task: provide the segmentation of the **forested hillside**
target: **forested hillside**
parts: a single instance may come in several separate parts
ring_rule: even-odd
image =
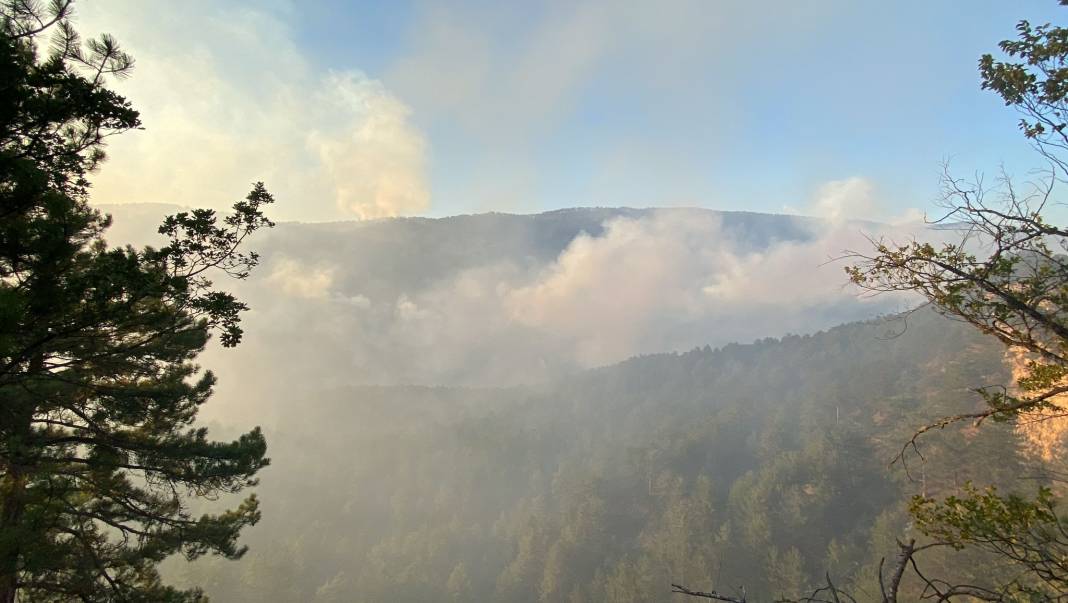
[[[255,310],[246,317],[251,345],[243,355],[209,355],[228,399],[263,417],[274,413],[248,392],[266,381],[260,366],[274,367],[265,384],[267,392],[291,383],[494,386],[536,383],[649,352],[684,350],[708,343],[718,345],[793,332],[810,332],[901,308],[897,298],[860,299],[842,287],[842,264],[826,262],[844,249],[868,244],[861,233],[882,234],[888,227],[867,223],[836,224],[798,216],[688,209],[577,208],[526,215],[496,213],[435,218],[405,218],[327,223],[282,223],[260,237],[257,248],[264,266],[234,289]],[[103,208],[115,217],[109,241],[144,241],[167,206],[119,205]]]
[[[671,581],[723,589],[745,584],[752,600],[800,592],[830,571],[839,583],[874,594],[875,566],[907,529],[904,502],[912,493],[950,494],[971,479],[1013,487],[1029,461],[1018,454],[1012,431],[993,429],[979,439],[966,427],[950,429],[922,442],[925,463],[911,457],[912,481],[889,463],[916,426],[976,400],[967,388],[1006,381],[1002,348],[967,327],[923,310],[908,317],[845,325],[819,334],[643,357],[543,386],[505,389],[364,387],[323,391],[287,402],[282,430],[270,434],[275,462],[263,476],[264,521],[247,533],[252,550],[239,564],[207,561],[174,569],[178,580],[193,580],[221,601],[669,601]],[[968,572],[963,556],[945,573]]]

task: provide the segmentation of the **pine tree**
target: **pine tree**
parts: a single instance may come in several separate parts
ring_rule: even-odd
[[[29,0],[11,0],[0,4],[0,603],[18,601],[201,601],[199,590],[179,591],[162,584],[155,566],[176,552],[190,559],[209,553],[237,559],[245,550],[236,542],[241,529],[259,519],[256,497],[250,496],[234,510],[195,518],[189,509],[190,498],[235,493],[255,483],[255,473],[267,464],[265,439],[257,428],[231,442],[214,442],[194,423],[199,409],[210,397],[216,379],[193,364],[215,331],[224,347],[241,341],[240,314],[247,307],[231,295],[213,288],[212,273],[244,278],[257,262],[256,254],[239,251],[247,235],[270,224],[261,210],[274,200],[260,183],[225,216],[203,209],[169,216],[159,229],[169,242],[159,249],[108,248],[100,237],[110,220],[88,205],[88,174],[104,159],[103,142],[109,136],[140,127],[138,112],[105,85],[108,79],[128,74],[134,62],[109,36],[82,42],[69,22],[71,0],[55,0],[46,7]]]

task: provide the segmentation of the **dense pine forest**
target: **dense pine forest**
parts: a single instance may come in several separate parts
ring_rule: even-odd
[[[1039,472],[1041,460],[1024,455],[1011,428],[995,428],[979,439],[967,424],[951,428],[921,443],[925,461],[909,456],[910,480],[900,463],[888,466],[917,425],[980,404],[971,387],[1004,382],[1009,370],[1001,346],[966,326],[924,309],[908,315],[837,327],[823,333],[638,358],[541,386],[501,389],[367,387],[328,390],[288,403],[279,431],[268,433],[276,463],[263,473],[264,521],[247,534],[253,550],[241,561],[171,565],[172,577],[204,586],[208,594],[225,601],[351,601],[352,592],[369,601],[667,601],[673,581],[698,586],[745,586],[754,601],[803,592],[830,572],[838,582],[876,599],[876,567],[898,537],[910,533],[906,502],[914,494],[942,495],[958,492],[969,479],[1032,491],[1036,482],[1018,478]],[[973,557],[933,557],[942,574],[971,578]]]

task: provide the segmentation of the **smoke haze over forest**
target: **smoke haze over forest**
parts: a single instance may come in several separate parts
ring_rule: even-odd
[[[501,385],[536,382],[646,354],[747,341],[789,333],[809,333],[838,324],[908,309],[908,297],[865,296],[845,285],[843,254],[864,248],[870,237],[907,237],[926,228],[824,220],[791,216],[687,209],[572,209],[533,215],[488,214],[436,219],[415,218],[317,224],[283,223],[260,239],[263,267],[237,289],[253,308],[247,318],[253,353],[220,355],[212,366],[242,365],[232,379],[241,382],[277,377],[280,384],[304,376],[325,384]],[[165,206],[105,206],[116,217],[111,239],[143,237]]]
[[[1068,164],[1067,0],[944,2],[545,1],[260,1],[0,0],[0,603],[41,602],[579,603],[711,600],[732,603],[1055,602],[1068,598],[1068,230],[1064,187]]]

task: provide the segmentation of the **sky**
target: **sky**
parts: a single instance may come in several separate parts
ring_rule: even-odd
[[[639,1],[500,2],[182,1],[82,0],[75,23],[85,36],[111,32],[138,61],[133,77],[113,84],[141,110],[145,129],[112,139],[109,162],[94,176],[95,200],[106,203],[161,202],[224,208],[261,179],[278,198],[275,218],[302,221],[348,220],[403,216],[441,216],[492,211],[529,213],[574,206],[697,207],[898,221],[936,212],[943,161],[955,175],[994,174],[1002,166],[1022,180],[1041,164],[1016,127],[1019,116],[979,86],[976,63],[1025,18],[1035,22],[1063,20],[1065,11],[1052,0],[743,2],[683,0]]]

